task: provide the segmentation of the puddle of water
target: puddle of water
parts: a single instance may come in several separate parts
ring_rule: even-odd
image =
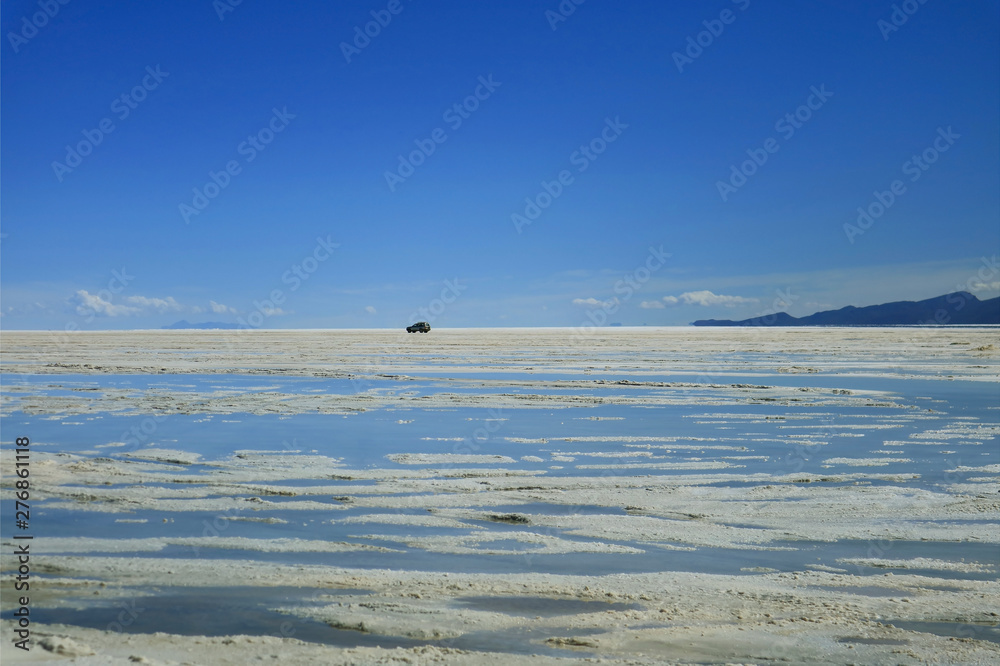
[[[280,479],[268,480],[265,485],[274,486],[304,487],[325,486],[334,486],[338,484],[342,484],[352,486],[376,486],[379,481],[367,479],[323,478],[303,478],[301,479]]]
[[[512,505],[490,505],[488,513],[493,514],[540,514],[557,516],[576,515],[628,515],[624,508],[594,505],[559,504],[536,502]]]
[[[835,639],[837,643],[858,644],[893,646],[909,645],[909,640],[903,639],[876,638],[856,637],[848,637],[839,637]]]
[[[132,634],[148,634],[159,632],[190,636],[226,636],[239,635],[288,637],[341,647],[412,647],[426,643],[411,639],[377,636],[349,630],[333,628],[321,622],[299,618],[273,611],[268,608],[307,603],[318,594],[339,595],[365,593],[361,590],[308,589],[289,587],[265,588],[232,587],[228,588],[157,588],[153,595],[96,604],[86,609],[32,608],[32,614],[40,623],[57,623]],[[13,611],[2,614],[6,619]]]
[[[1000,623],[974,623],[938,622],[889,621],[892,625],[901,629],[949,637],[968,638],[987,641],[1000,644]]]
[[[450,642],[448,646],[473,651],[496,652],[518,655],[538,655],[576,659],[594,654],[593,650],[583,647],[570,649],[555,647],[545,642],[550,637],[586,637],[601,633],[595,630],[560,628],[549,628],[542,630],[526,627],[519,627],[513,630],[496,632],[471,632]]]
[[[546,469],[546,474],[560,476],[592,476],[606,464],[640,465],[614,471],[626,474],[690,474],[691,470],[645,468],[634,443],[618,441],[563,441],[567,438],[600,436],[679,437],[678,446],[698,445],[694,438],[710,439],[704,444],[746,447],[738,452],[710,449],[670,449],[670,442],[660,443],[649,463],[683,462],[694,455],[707,464],[723,462],[737,466],[724,469],[734,474],[800,472],[804,475],[828,476],[843,473],[916,474],[920,477],[906,483],[921,488],[962,479],[963,474],[946,473],[957,465],[990,465],[998,459],[996,447],[984,446],[993,437],[985,430],[945,442],[950,453],[943,459],[938,446],[923,446],[909,436],[956,423],[953,415],[943,413],[927,421],[908,417],[927,416],[925,410],[872,407],[826,407],[818,414],[815,405],[789,403],[728,406],[718,408],[726,414],[725,426],[700,423],[716,408],[688,405],[642,406],[609,405],[583,409],[502,409],[504,419],[489,428],[488,453],[519,458],[534,455],[543,461],[509,463],[504,468],[536,470],[552,464],[551,455],[560,451],[603,452],[612,457],[580,457],[559,469]],[[450,453],[482,430],[483,420],[497,415],[494,409],[460,407],[441,413],[409,408],[406,423],[399,423],[398,415],[379,408],[345,418],[341,415],[301,414],[288,417],[235,415],[206,422],[203,415],[156,416],[155,431],[142,439],[141,446],[159,445],[200,453],[204,462],[227,457],[240,448],[313,452],[343,460],[344,467],[396,467],[385,456],[402,452]],[[61,423],[11,413],[20,428],[35,432],[34,440],[58,442],[59,451],[81,451],[110,442],[136,439],[129,428],[146,426],[150,416],[121,414],[74,429],[60,428]],[[991,421],[980,382],[894,382],[868,379],[879,387],[907,388],[907,394],[936,392],[949,398],[944,409]],[[282,377],[280,390],[299,393],[325,386],[339,393],[350,381]],[[890,462],[882,466],[858,466],[841,462],[826,467],[829,458],[880,458],[906,458],[911,462]],[[240,391],[260,388],[257,377],[227,376],[223,382],[217,375],[211,381]],[[185,477],[211,470],[201,465],[163,466],[178,477]],[[875,454],[887,440],[905,442],[899,455]],[[828,443],[822,446],[799,445],[791,434]],[[915,408],[921,401],[897,394],[890,399]],[[580,414],[614,416],[624,420],[579,419]],[[547,443],[517,443],[508,438],[547,439]],[[107,449],[106,456],[117,457],[128,449]],[[100,379],[103,386],[115,386],[114,377]],[[337,425],[337,441],[330,441],[332,423]],[[599,465],[593,469],[577,469],[578,464]],[[866,426],[895,426],[887,429],[870,429]],[[79,380],[92,387],[95,379]],[[838,437],[845,432],[861,437]],[[595,395],[601,391],[580,389]]]
[[[888,574],[913,574],[942,579],[1000,581],[998,571],[974,572],[934,569],[887,567],[872,567],[850,563],[837,562],[838,558],[876,557],[894,560],[909,560],[919,558],[936,559],[952,562],[978,563],[996,567],[997,544],[970,542],[909,541],[881,541],[877,542],[846,540],[822,545],[822,564],[845,569],[851,574],[863,576],[884,576]],[[873,547],[877,552],[872,554]]]
[[[462,597],[455,600],[457,605],[481,611],[495,612],[524,617],[549,617],[603,612],[611,610],[620,611],[641,609],[641,605],[576,599],[567,599],[543,597],[500,597],[478,596],[476,597]]]
[[[430,644],[469,650],[571,657],[581,655],[581,649],[571,650],[546,645],[543,641],[553,636],[588,636],[594,631],[563,628],[539,630],[521,627],[503,632],[474,632],[446,641],[423,641],[392,636],[380,636],[347,629],[332,628],[324,623],[276,612],[268,608],[307,605],[322,597],[324,602],[335,596],[365,594],[365,590],[282,587],[266,588],[237,587],[221,588],[161,588],[154,588],[151,595],[97,603],[83,609],[33,607],[33,615],[39,623],[70,625],[133,634],[171,633],[179,635],[220,637],[241,635],[287,637],[344,648],[362,647],[405,648]],[[526,616],[553,616],[637,608],[637,605],[540,598],[501,598],[492,603],[490,597],[470,597],[458,600],[459,604],[479,610],[491,610]],[[5,619],[13,618],[11,610],[0,614]]]

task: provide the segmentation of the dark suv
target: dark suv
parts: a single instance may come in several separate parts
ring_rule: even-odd
[[[408,333],[420,332],[421,333],[428,333],[431,329],[429,323],[425,322],[418,322],[405,328]]]

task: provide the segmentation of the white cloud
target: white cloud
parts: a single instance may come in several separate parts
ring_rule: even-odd
[[[181,311],[186,308],[172,297],[160,298],[135,295],[123,298],[121,303],[114,303],[114,296],[105,290],[93,295],[86,290],[78,290],[70,300],[77,314],[85,316],[102,316],[113,317],[139,315],[151,311],[162,313],[173,311]]]
[[[661,309],[665,308],[664,303],[659,301],[642,301],[639,305],[640,308],[645,309]]]
[[[238,312],[235,308],[210,300],[210,306],[213,313],[220,314],[235,314]]]
[[[85,290],[78,290],[75,294],[74,298],[76,305],[76,313],[85,316],[96,315],[112,317],[119,316],[126,316],[140,312],[141,308],[127,306],[120,304],[115,304],[95,294],[91,294]]]
[[[685,305],[696,305],[705,307],[714,306],[734,307],[745,304],[757,303],[759,299],[747,298],[737,296],[716,294],[708,290],[685,292],[678,297],[670,296],[663,297],[664,303],[671,306],[683,303]]]
[[[602,301],[595,298],[591,297],[586,299],[580,298],[573,299],[572,302],[575,305],[590,307],[594,307],[609,308],[615,306],[618,302],[617,298],[606,301]]]
[[[370,305],[365,307],[365,311],[370,314],[376,314],[376,308]]]
[[[994,281],[989,283],[979,282],[975,283],[971,285],[971,289],[973,292],[988,291],[1000,290],[1000,281]]]
[[[168,311],[180,311],[184,307],[176,301],[173,297],[167,297],[166,299],[145,297],[145,296],[128,296],[125,301],[130,304],[142,307],[155,309],[162,313]]]

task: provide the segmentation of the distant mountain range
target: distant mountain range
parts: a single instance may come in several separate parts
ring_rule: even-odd
[[[915,325],[967,325],[1000,324],[1000,297],[981,301],[969,292],[955,292],[950,294],[920,301],[901,301],[863,307],[848,306],[837,310],[822,311],[805,317],[795,317],[782,312],[739,321],[710,319],[694,321],[693,326],[892,326]]]
[[[191,323],[185,320],[181,320],[170,325],[164,326],[161,328],[170,330],[177,329],[200,329],[204,330],[223,329],[236,329],[240,328],[240,324],[215,322]]]

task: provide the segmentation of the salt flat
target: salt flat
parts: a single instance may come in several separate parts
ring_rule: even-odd
[[[33,631],[51,647],[31,653],[35,660],[113,663],[137,656],[158,662],[239,663],[273,654],[290,663],[502,663],[600,658],[614,662],[995,663],[1000,657],[1000,527],[1000,354],[996,328],[838,329],[665,328],[436,330],[424,336],[394,331],[152,331],[73,333],[13,332],[3,334],[3,512],[13,515],[12,439],[32,438]],[[11,633],[12,540],[3,540],[4,638]],[[220,610],[207,620],[193,611],[207,604]],[[136,610],[127,625],[119,621],[123,603]]]

